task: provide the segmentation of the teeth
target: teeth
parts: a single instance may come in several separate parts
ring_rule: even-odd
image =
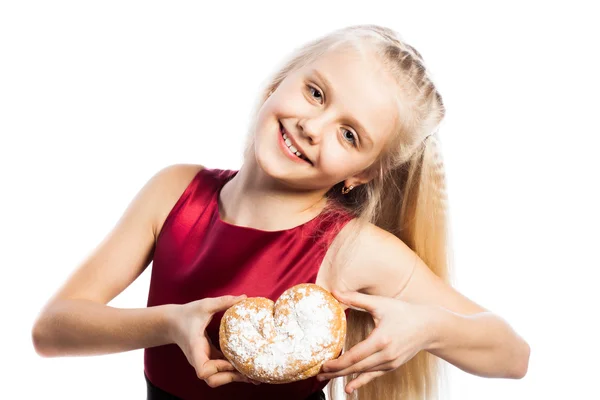
[[[303,159],[307,160],[298,150],[295,146],[293,146],[291,141],[285,133],[283,133],[282,136],[286,145],[290,150],[293,153],[299,157]]]

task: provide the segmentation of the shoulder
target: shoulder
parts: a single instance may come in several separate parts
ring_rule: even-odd
[[[156,172],[149,178],[131,201],[114,227],[101,242],[85,259],[53,298],[79,298],[93,300],[106,304],[125,289],[141,274],[151,261],[156,239],[157,225],[161,226],[165,216],[197,172],[203,168],[198,165],[180,165],[168,166]]]
[[[157,210],[155,217],[154,226],[155,237],[158,235],[166,218],[184,192],[199,172],[205,169],[204,166],[197,164],[174,164],[165,167],[158,171],[151,179],[153,189],[157,194],[156,198]]]
[[[373,224],[353,219],[344,226],[332,243],[329,254],[331,272],[329,285],[334,288],[344,290],[360,291],[365,293],[391,297],[397,295],[406,283],[414,267],[418,261],[418,256],[401,240],[391,233]]]
[[[158,178],[166,181],[170,181],[174,183],[178,182],[179,186],[186,181],[190,181],[196,174],[206,168],[202,165],[198,164],[182,164],[174,164],[166,166],[161,169],[155,173],[154,178]]]
[[[173,205],[199,172],[205,169],[202,165],[194,164],[174,164],[165,167],[158,171],[151,179],[154,183],[155,188],[161,192],[166,203],[173,202]]]

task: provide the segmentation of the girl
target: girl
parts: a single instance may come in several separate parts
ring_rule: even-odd
[[[115,228],[48,303],[32,329],[35,351],[44,356],[109,353],[144,348],[148,399],[324,399],[322,390],[331,378],[345,377],[345,391],[361,399],[421,399],[436,396],[440,357],[469,373],[487,377],[523,378],[528,368],[529,346],[504,320],[459,294],[449,283],[447,220],[443,165],[439,151],[437,129],[445,114],[442,98],[429,78],[421,55],[389,29],[369,24],[337,30],[298,49],[268,83],[257,104],[242,165],[239,171],[210,170],[198,165],[172,165],[152,177],[129,206]],[[285,289],[302,282],[316,283],[328,289],[348,308],[347,351],[336,360],[325,363],[318,377],[285,385],[257,384],[238,373],[217,348],[219,324],[223,311],[246,296],[262,296],[276,300]],[[105,305],[136,279],[152,260],[153,266],[147,309],[116,309]]]

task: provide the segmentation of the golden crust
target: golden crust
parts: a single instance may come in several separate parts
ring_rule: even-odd
[[[219,338],[221,350],[225,356],[239,372],[257,381],[276,384],[287,383],[305,379],[317,375],[325,361],[338,357],[343,348],[346,332],[346,319],[343,309],[337,300],[326,290],[316,284],[299,284],[285,291],[275,304],[269,299],[260,297],[248,298],[234,305],[226,311],[220,325]],[[298,306],[304,298],[302,309],[298,312]],[[300,326],[308,330],[301,331]],[[312,335],[316,331],[320,336]]]

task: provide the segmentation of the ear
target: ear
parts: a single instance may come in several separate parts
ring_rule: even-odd
[[[374,179],[377,174],[377,170],[374,168],[369,168],[365,170],[346,179],[345,184],[346,187],[352,186],[357,187],[366,183]]]

